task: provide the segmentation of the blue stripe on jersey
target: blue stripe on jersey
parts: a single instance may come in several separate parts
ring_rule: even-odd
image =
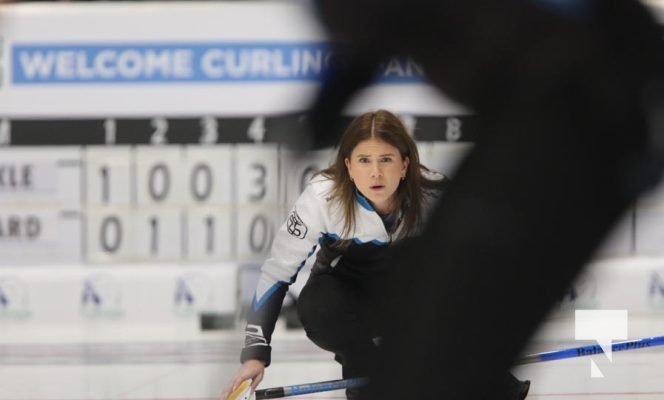
[[[370,243],[379,246],[385,246],[389,245],[389,242],[385,242],[374,239],[369,242],[364,242],[362,241],[358,238],[354,237],[353,239],[352,237],[353,242],[357,244],[361,244]],[[341,240],[341,237],[336,234],[332,233],[326,233],[325,235],[330,237],[333,239],[337,240]]]
[[[265,294],[264,294],[259,301],[255,296],[252,306],[253,306],[254,311],[258,311],[265,303],[277,290],[285,285],[289,285],[294,283],[297,275],[304,266],[309,258],[315,251],[319,244],[315,244],[305,258],[300,264],[297,269],[295,273],[290,279],[290,283],[279,281],[267,290]]]
[[[296,273],[291,277],[290,281],[291,285],[295,280],[297,275],[304,266],[307,260],[313,255],[315,251],[319,244],[315,244],[305,258],[298,267]],[[319,241],[320,243],[320,238]]]
[[[273,286],[269,288],[266,292],[261,298],[259,301],[255,296],[252,307],[253,306],[254,311],[258,311],[265,303],[271,296],[274,293],[279,289],[284,286],[288,284],[287,283],[282,281],[277,281]]]
[[[361,194],[357,188],[355,190],[355,195],[357,200],[362,207],[369,211],[375,211],[374,209],[366,197],[365,197]]]

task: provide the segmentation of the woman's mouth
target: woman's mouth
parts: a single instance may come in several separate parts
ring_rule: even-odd
[[[373,185],[369,187],[371,188],[369,189],[374,190],[381,190],[385,187],[382,185]]]

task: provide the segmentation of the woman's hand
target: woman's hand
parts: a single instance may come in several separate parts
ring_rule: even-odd
[[[257,387],[262,380],[264,375],[265,366],[264,362],[257,360],[247,360],[242,365],[228,384],[222,393],[221,400],[226,400],[231,393],[244,381],[248,379],[252,379],[251,388],[252,392],[256,390]]]

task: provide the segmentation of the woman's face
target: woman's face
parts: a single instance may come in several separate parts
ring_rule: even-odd
[[[349,158],[344,159],[349,174],[358,190],[371,202],[376,210],[384,214],[392,211],[395,194],[402,178],[406,173],[409,161],[407,157],[403,158],[397,148],[383,141],[372,138],[357,143]]]

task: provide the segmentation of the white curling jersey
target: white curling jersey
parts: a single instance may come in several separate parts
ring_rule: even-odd
[[[343,270],[344,277],[351,279],[364,279],[380,271],[387,265],[387,246],[394,240],[401,239],[400,215],[393,226],[393,232],[389,232],[379,214],[375,211],[370,203],[359,191],[355,192],[356,201],[355,205],[356,217],[354,233],[343,234],[344,226],[343,211],[338,202],[329,198],[334,182],[328,178],[319,175],[310,182],[295,203],[284,223],[276,234],[272,246],[270,256],[263,264],[254,298],[247,316],[247,325],[245,333],[245,345],[242,351],[241,360],[254,359],[262,360],[269,366],[271,352],[270,341],[288,286],[293,283],[309,257],[316,253],[316,259],[311,273],[332,268]],[[332,245],[340,240],[352,240],[351,244],[341,249]],[[429,196],[426,200],[431,200],[434,196]],[[443,175],[436,175],[443,180]]]

